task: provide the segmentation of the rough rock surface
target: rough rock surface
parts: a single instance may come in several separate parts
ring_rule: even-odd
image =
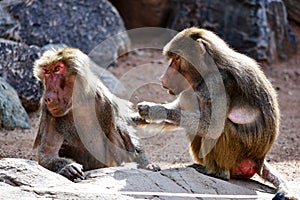
[[[287,11],[289,19],[290,19],[298,23],[299,25],[300,23],[300,17],[299,19],[300,13],[300,1],[298,0],[284,0],[284,1]]]
[[[34,61],[39,57],[40,53],[40,48],[34,45],[30,46],[26,45],[26,44],[14,42],[9,40],[0,39],[0,77],[4,78],[17,92],[22,103],[26,110],[30,111],[34,111],[38,109],[39,101],[42,93],[41,88],[41,84],[36,79],[33,75],[32,68]]]
[[[181,199],[196,199],[196,197],[206,197],[214,195],[216,200],[221,195],[242,195],[249,195],[249,198],[270,199],[272,198],[274,190],[268,186],[252,181],[224,181],[203,175],[190,168],[169,169],[158,172],[154,172],[132,168],[129,163],[123,167],[105,168],[86,172],[86,180],[76,183],[70,181],[63,177],[40,166],[34,161],[22,159],[6,158],[0,159],[0,198],[3,199],[35,199],[39,198],[68,199],[94,199],[98,198],[105,199]]]
[[[125,30],[123,22],[116,9],[106,0],[75,1],[71,0],[62,1],[58,0],[48,1],[44,0],[20,1],[15,1],[5,0],[0,5],[1,9],[6,11],[7,14],[0,15],[0,19],[8,15],[8,20],[1,20],[8,22],[0,24],[0,37],[9,38],[15,40],[20,41],[29,45],[36,45],[40,47],[52,43],[64,43],[69,46],[79,48],[87,54],[104,40]],[[104,67],[117,57],[118,53],[128,45],[127,34],[125,33],[117,36],[103,48],[98,48],[98,54],[102,59],[100,65]],[[9,19],[14,19],[14,22]]]
[[[6,83],[4,79],[0,77],[0,126],[3,126],[4,128],[11,129],[18,128],[16,127],[23,128],[30,128],[29,118],[18,97],[18,95],[14,88],[12,87],[7,83]]]
[[[17,26],[17,21],[16,21],[12,18],[13,17],[8,14],[6,10],[3,3],[5,1],[1,2],[0,3],[0,35],[2,36],[8,33],[6,33],[6,31],[11,29]],[[5,35],[7,36],[9,35]]]
[[[178,0],[172,0],[172,10],[168,27],[179,31],[187,27],[194,26],[198,26],[212,30],[218,34],[233,47],[233,48],[254,58],[260,60],[270,61],[278,58],[285,59],[292,53],[296,52],[296,39],[290,28],[287,18],[286,10],[282,0],[263,0],[259,1],[247,0],[243,1],[229,0],[208,0],[194,1],[190,0],[186,1]]]
[[[289,55],[291,55],[297,51],[297,40],[296,35],[292,32],[291,27],[287,19],[287,15],[286,8],[283,1],[273,0],[267,0],[266,5],[265,3],[266,8],[266,12],[268,27],[267,31],[269,38],[269,47],[267,52],[267,56],[270,56],[271,59],[279,58],[284,60],[288,60]]]

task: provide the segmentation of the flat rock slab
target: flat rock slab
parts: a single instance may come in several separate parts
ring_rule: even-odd
[[[48,199],[128,199],[197,199],[201,198],[220,199],[238,199],[242,197],[250,199],[270,199],[273,197],[274,189],[254,181],[224,181],[200,174],[192,168],[169,169],[158,172],[153,172],[140,169],[136,169],[130,164],[121,167],[105,168],[86,172],[86,179],[78,183],[72,182],[65,178],[42,167],[34,161],[22,159],[8,158],[4,158],[0,160],[0,199],[35,199],[39,198]]]

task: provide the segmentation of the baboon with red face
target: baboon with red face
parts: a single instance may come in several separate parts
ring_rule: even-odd
[[[44,93],[41,102],[41,115],[39,129],[33,147],[38,149],[38,163],[50,170],[58,173],[72,180],[84,178],[84,171],[93,169],[120,165],[124,162],[137,162],[139,167],[146,168],[150,166],[145,156],[139,140],[135,134],[135,130],[131,118],[129,117],[132,112],[131,107],[131,103],[127,101],[114,96],[90,70],[91,61],[87,55],[77,49],[71,48],[65,48],[57,51],[51,50],[44,53],[41,58],[36,61],[34,65],[34,75],[43,83],[44,89]]]

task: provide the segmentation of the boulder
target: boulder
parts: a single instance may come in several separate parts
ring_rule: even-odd
[[[194,1],[190,0],[186,1],[176,0],[171,0],[172,6],[168,24],[168,27],[180,31],[186,27],[195,26],[199,26],[214,31],[235,49],[242,53],[244,53],[260,61],[270,61],[278,59],[276,58],[285,59],[290,55],[296,52],[297,43],[296,38],[291,29],[287,20],[287,15],[285,6],[282,0],[262,0],[258,1],[248,0],[243,1],[229,0],[218,0],[212,1],[208,0]]]
[[[266,10],[268,26],[269,46],[267,54],[272,59],[279,58],[283,60],[287,60],[291,54],[296,53],[297,49],[297,39],[296,35],[292,32],[291,28],[287,19],[287,14],[285,6],[283,1],[273,0],[268,0],[266,6]]]
[[[4,79],[0,77],[0,127],[3,127],[7,129],[22,128],[30,128],[29,118],[18,97],[18,95],[14,88],[12,87],[7,83],[6,83]]]
[[[36,199],[40,198],[61,199],[147,199],[195,199],[213,197],[213,199],[226,198],[238,198],[240,197],[252,199],[271,199],[274,195],[274,189],[260,183],[249,180],[239,180],[225,181],[206,176],[197,172],[192,168],[180,168],[168,169],[158,172],[154,172],[141,169],[136,169],[134,164],[129,163],[121,167],[104,168],[86,172],[86,179],[78,183],[72,182],[60,175],[43,168],[34,161],[22,159],[8,158],[4,158],[0,160],[0,199],[14,199],[21,198]],[[296,186],[293,190],[297,191]]]
[[[300,13],[300,1],[298,0],[284,0],[285,5],[287,10],[288,16],[288,18],[294,21],[299,24],[300,24],[300,17],[299,19]]]
[[[36,45],[41,47],[50,43],[64,43],[68,46],[78,48],[87,54],[94,49],[98,44],[103,47],[97,49],[98,53],[95,57],[101,61],[100,66],[106,67],[117,58],[119,52],[127,48],[128,42],[127,33],[118,34],[125,31],[123,22],[116,9],[106,0],[75,1],[71,0],[62,1],[58,0],[48,1],[44,0],[20,1],[15,1],[5,0],[0,2],[0,9],[6,12],[0,15],[0,19],[4,19],[0,25],[0,37],[8,38],[12,40],[21,41],[29,45]],[[110,40],[109,43],[101,43],[111,36],[114,36],[114,40]]]
[[[12,18],[6,10],[4,6],[4,0],[2,3],[0,0],[0,35],[1,37],[4,36],[7,38],[10,37],[9,34],[10,33],[6,31],[9,30],[13,29],[13,28],[18,26],[18,25],[17,21]]]
[[[35,77],[34,77],[32,69],[34,61],[40,56],[41,51],[39,47],[33,45],[29,46],[23,43],[14,42],[9,40],[0,39],[0,77],[4,78],[17,92],[22,103],[26,110],[30,111],[34,111],[38,109],[39,105],[39,101],[42,93],[41,89],[41,85]]]
[[[63,43],[58,43],[60,44],[48,44],[42,47],[41,49],[42,53],[43,53],[49,50],[59,50],[59,49],[68,47],[67,45]]]

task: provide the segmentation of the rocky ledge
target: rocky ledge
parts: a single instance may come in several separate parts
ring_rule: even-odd
[[[0,160],[0,199],[35,199],[39,198],[48,199],[127,199],[197,199],[201,198],[218,199],[238,199],[242,198],[253,199],[271,199],[275,193],[274,188],[254,180],[238,180],[224,181],[200,174],[190,167],[169,169],[163,170],[159,172],[154,172],[135,168],[134,164],[128,164],[121,167],[105,168],[86,172],[86,179],[78,183],[72,182],[65,178],[42,167],[34,161],[22,159],[8,158],[4,158]],[[289,184],[295,193],[297,183],[294,182]]]

